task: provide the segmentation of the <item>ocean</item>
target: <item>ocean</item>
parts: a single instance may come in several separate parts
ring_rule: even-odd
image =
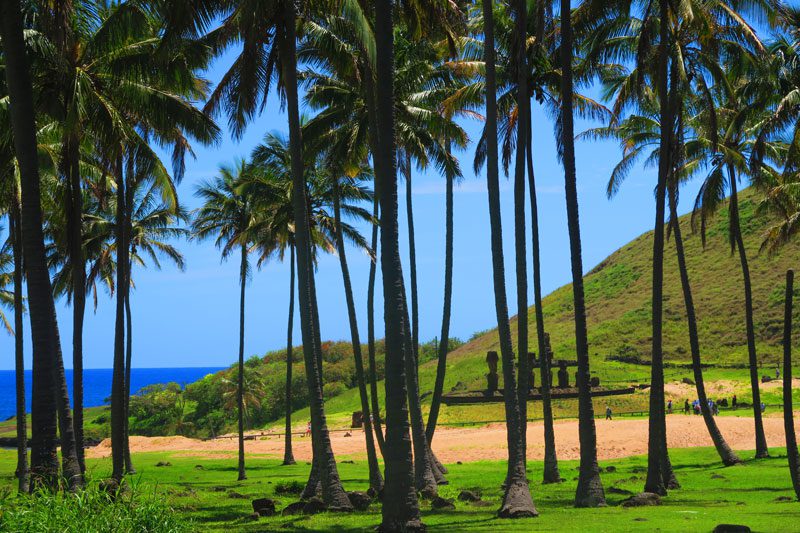
[[[148,385],[159,383],[175,382],[183,386],[198,380],[221,369],[216,367],[189,367],[185,368],[131,368],[131,389],[132,393]],[[106,404],[111,392],[112,369],[84,369],[84,407],[100,406]],[[0,420],[5,420],[15,415],[15,372],[11,370],[0,370]],[[32,371],[26,368],[25,375],[26,409],[30,413]],[[73,373],[71,369],[66,369],[66,378],[72,402],[72,381]]]

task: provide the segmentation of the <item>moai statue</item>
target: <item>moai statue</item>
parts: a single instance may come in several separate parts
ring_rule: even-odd
[[[494,394],[498,389],[498,383],[499,379],[497,371],[499,358],[496,351],[487,351],[486,361],[490,372],[486,375],[487,379],[487,390],[489,394]]]
[[[533,391],[535,387],[535,367],[536,353],[530,351],[528,355],[529,356],[528,361],[529,373],[528,382],[529,392]]]
[[[562,360],[559,362],[558,379],[558,388],[569,388],[569,384],[568,373],[566,363],[566,361]]]

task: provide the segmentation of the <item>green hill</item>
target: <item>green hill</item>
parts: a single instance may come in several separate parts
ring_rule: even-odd
[[[651,265],[653,232],[649,231],[610,255],[585,275],[588,330],[592,370],[604,383],[615,382],[633,383],[649,381],[649,366],[615,362],[614,356],[636,357],[644,361],[650,359],[651,333]],[[709,379],[725,379],[740,382],[737,392],[742,399],[748,398],[747,355],[742,277],[738,254],[732,254],[727,236],[728,226],[724,208],[708,227],[705,248],[699,234],[692,232],[690,214],[680,218],[699,326],[702,360],[715,366],[707,372]],[[774,256],[759,252],[763,234],[769,223],[765,216],[757,214],[753,194],[747,189],[740,198],[741,220],[752,278],[757,348],[760,359],[768,374],[782,355],[781,346],[785,270],[798,266],[800,243],[791,243]],[[666,242],[664,281],[664,351],[666,361],[676,365],[667,371],[667,380],[691,376],[691,371],[680,367],[690,362],[685,312],[673,240]],[[485,355],[488,350],[499,350],[498,334],[493,329],[449,353],[445,390],[485,387]],[[546,326],[556,358],[575,359],[575,349],[571,283],[556,290],[544,298],[543,307]],[[450,407],[442,416],[447,421],[502,419],[502,406]],[[356,391],[348,391],[327,401],[327,409],[332,419],[343,422],[358,405]],[[420,366],[421,389],[424,402],[434,383],[435,361]],[[646,395],[608,400],[619,408],[630,409],[646,406]],[[530,350],[536,351],[535,320],[532,307],[529,314]],[[572,401],[565,401],[555,407],[564,416],[573,411]],[[302,411],[297,414],[300,418],[308,415]],[[538,407],[532,404],[533,417]]]

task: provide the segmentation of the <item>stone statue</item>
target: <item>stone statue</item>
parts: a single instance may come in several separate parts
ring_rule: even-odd
[[[562,360],[559,362],[558,379],[558,388],[569,388],[569,380],[567,368],[566,361]]]

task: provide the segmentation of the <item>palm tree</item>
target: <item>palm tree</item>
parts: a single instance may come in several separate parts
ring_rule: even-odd
[[[529,490],[522,447],[520,412],[516,389],[512,344],[506,297],[500,207],[497,137],[497,115],[495,66],[493,1],[483,0],[483,27],[485,43],[484,50],[486,93],[486,120],[487,184],[488,188],[495,305],[500,342],[503,372],[508,448],[509,452],[504,496],[499,515],[506,517],[520,517],[537,515]]]
[[[33,340],[34,378],[33,383],[31,472],[34,484],[54,488],[58,486],[58,458],[56,452],[56,424],[60,429],[64,476],[72,489],[83,483],[75,448],[75,440],[65,380],[52,291],[45,256],[40,193],[40,178],[37,158],[36,121],[30,72],[26,55],[20,4],[17,0],[3,3],[0,30],[4,49],[6,81],[10,98],[14,103],[11,107],[11,121],[15,150],[20,169],[22,206],[20,224],[27,277],[27,287]]]
[[[252,243],[253,210],[248,197],[240,194],[236,187],[249,171],[247,163],[240,159],[234,167],[221,166],[218,175],[213,182],[208,182],[198,187],[195,193],[204,203],[196,212],[192,224],[193,236],[197,239],[215,238],[215,245],[222,250],[222,260],[226,259],[233,253],[240,253],[240,304],[237,401],[239,446],[238,457],[238,480],[246,479],[244,449],[244,335],[245,289],[250,270],[248,258],[249,247]]]
[[[791,357],[792,335],[792,316],[793,282],[794,274],[793,270],[788,270],[786,276],[784,334],[783,338],[784,354],[783,400],[784,420],[788,461],[793,488],[798,499],[800,499],[800,455],[798,451],[794,425],[792,401],[792,362]]]
[[[291,422],[292,404],[292,372],[293,362],[292,349],[295,290],[295,274],[296,270],[295,259],[295,251],[294,244],[290,244],[290,259],[289,266],[290,270],[289,303],[287,334],[286,363],[286,374],[285,397],[286,410],[285,421],[285,443],[283,465],[292,465],[296,463],[293,455],[292,446],[292,426]]]
[[[307,492],[316,492],[317,486],[321,486],[323,498],[329,508],[347,510],[352,509],[339,477],[327,427],[322,393],[321,370],[317,362],[321,360],[321,348],[308,215],[306,211],[306,191],[304,185],[303,158],[303,144],[299,111],[296,50],[297,12],[294,2],[277,2],[273,0],[251,0],[223,10],[224,21],[219,30],[211,33],[219,51],[232,41],[242,41],[242,51],[209,99],[206,109],[215,110],[226,108],[234,135],[240,135],[248,120],[257,111],[269,92],[273,78],[279,78],[289,117],[289,135],[294,193],[293,202],[295,219],[297,223],[295,231],[298,277],[299,302],[306,374],[309,387],[314,459]]]
[[[570,0],[561,0],[561,37],[560,56],[562,69],[561,94],[562,161],[564,166],[567,216],[570,246],[574,313],[575,317],[576,347],[578,364],[579,424],[580,457],[579,476],[575,500],[576,507],[593,507],[605,505],[605,498],[597,461],[597,447],[593,405],[591,396],[589,358],[583,276],[575,162],[573,111],[573,89],[572,68],[573,42]]]

